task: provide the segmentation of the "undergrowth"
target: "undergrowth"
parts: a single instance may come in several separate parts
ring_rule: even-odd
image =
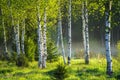
[[[53,75],[58,73],[61,71],[62,73],[62,70],[60,69],[65,69],[65,70],[69,76],[67,76],[62,80],[119,80],[120,78],[120,69],[119,65],[120,67],[119,61],[118,61],[115,59],[113,59],[113,76],[111,77],[107,76],[106,73],[106,60],[102,58],[101,59],[97,60],[99,59],[92,59],[90,60],[90,64],[88,65],[84,64],[84,60],[82,59],[73,59],[71,60],[71,64],[70,66],[66,65],[67,68],[67,72],[63,64],[62,68],[61,68],[58,67],[62,65],[57,62],[51,63],[47,63],[47,68],[43,69],[39,69],[37,66],[38,63],[36,62],[30,62],[28,67],[18,67],[14,64],[16,63],[12,63],[4,61],[0,61],[0,80],[53,80],[53,76],[54,78],[58,78]],[[56,73],[55,70],[59,71]],[[59,66],[56,65],[59,64]],[[63,74],[58,74],[61,75]]]

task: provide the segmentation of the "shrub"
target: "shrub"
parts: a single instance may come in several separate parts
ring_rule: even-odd
[[[47,61],[49,62],[53,62],[59,60],[59,58],[58,60],[59,55],[57,51],[57,48],[52,41],[48,43],[47,46],[47,54],[48,52]]]
[[[36,45],[35,45],[34,41],[30,38],[28,38],[25,42],[25,54],[29,61],[33,61],[35,56]]]
[[[16,52],[12,52],[10,56],[10,60],[8,61],[13,62],[15,62],[17,58],[15,57],[17,57],[17,53]]]
[[[53,75],[54,76],[56,80],[64,80],[67,76],[68,78],[68,71],[65,65],[60,63],[60,64],[57,65],[57,67],[54,72]]]
[[[18,57],[17,55],[16,64],[18,67],[27,67],[28,65],[28,60],[24,54],[20,54]]]

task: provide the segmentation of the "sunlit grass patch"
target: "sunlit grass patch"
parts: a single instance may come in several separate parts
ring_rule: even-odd
[[[120,69],[119,65],[120,67],[119,61],[117,61],[117,60],[113,58],[113,75],[112,77],[108,77],[106,74],[106,59],[104,58],[99,58],[101,59],[93,58],[95,59],[90,59],[90,64],[86,65],[84,62],[84,59],[73,59],[71,60],[71,64],[70,66],[66,65],[66,66],[68,70],[68,77],[64,79],[67,80],[116,80],[120,78]],[[0,61],[0,80],[53,80],[53,73],[59,63],[63,63],[63,61],[62,56],[60,60],[61,61],[51,63],[47,63],[47,68],[43,69],[38,68],[38,63],[37,61],[31,62],[29,62],[29,67],[15,67],[17,66],[13,63],[9,63],[5,61]]]

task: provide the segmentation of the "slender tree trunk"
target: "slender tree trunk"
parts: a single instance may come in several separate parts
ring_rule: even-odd
[[[37,7],[37,17],[38,27],[37,31],[38,37],[38,56],[39,54],[38,66],[39,68],[43,68],[43,62],[42,64],[43,60],[43,46],[42,33],[41,22],[40,18],[39,7]]]
[[[86,3],[82,2],[82,24],[83,28],[82,26],[83,30],[82,28],[83,39],[84,51],[86,51],[86,41],[85,38],[86,40],[85,35],[85,18],[84,14],[85,16],[85,11],[84,6],[85,8],[85,4]]]
[[[63,38],[62,25],[61,10],[60,5],[60,0],[59,1],[58,5],[59,3],[59,8],[58,12],[59,10],[58,15],[58,25],[59,33],[58,34],[60,35],[58,35],[60,39],[61,43],[62,51],[62,53],[64,64],[66,64],[65,53],[64,45]]]
[[[112,64],[111,51],[110,43],[111,41],[110,42],[111,35],[110,31],[111,25],[111,11],[112,1],[111,0],[107,2],[106,1],[105,7],[106,11],[105,9],[105,18],[106,16],[105,20],[106,22],[105,21],[106,25],[105,33],[106,31],[105,35],[105,39],[106,53],[107,67],[106,73],[111,76],[112,74]]]
[[[2,23],[3,29],[4,41],[4,55],[7,60],[8,58],[8,52],[6,39],[6,32],[4,24],[4,18],[2,18]]]
[[[60,42],[60,28],[59,23],[58,21],[57,33],[57,47],[59,50]]]
[[[82,14],[83,28],[83,40],[84,44],[85,58],[85,63],[88,64],[89,64],[89,37],[88,24],[88,14],[87,5],[87,1],[88,0],[82,2]]]
[[[60,0],[59,0],[58,5],[59,5],[59,9],[58,12],[59,10],[58,15],[58,21],[57,34],[57,47],[59,50],[60,44],[60,15],[61,17],[60,12]]]
[[[46,68],[46,64],[47,54],[47,41],[46,43],[47,39],[46,34],[47,29],[46,25],[47,27],[46,18],[47,20],[46,11],[46,7],[44,10],[44,24],[43,37],[43,45],[44,49],[43,60],[43,68]]]
[[[11,24],[12,28],[12,32],[13,30],[12,35],[12,47],[13,51],[16,51],[16,46],[15,48],[16,43],[15,36],[16,31],[15,27],[14,20],[12,13],[12,7],[10,7],[11,3],[10,5],[10,0],[9,1],[10,14],[12,25]]]
[[[24,43],[25,39],[24,41],[25,31],[25,18],[23,21],[22,33],[21,38],[21,49],[23,54],[25,54],[24,45]]]
[[[16,46],[16,50],[18,55],[20,55],[20,45],[19,32],[19,19],[17,22],[17,25],[15,29],[15,34]]]
[[[70,64],[71,56],[71,47],[72,43],[71,34],[71,0],[69,0],[69,13],[68,11],[69,15],[69,19],[67,20],[69,20],[68,25],[68,66]]]

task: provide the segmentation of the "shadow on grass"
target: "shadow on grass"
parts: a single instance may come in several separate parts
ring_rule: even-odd
[[[101,71],[97,68],[91,69],[84,68],[80,70],[78,67],[77,73],[77,77],[78,75],[80,79],[85,79],[90,76],[94,76],[98,77],[105,74],[105,73]]]
[[[1,69],[0,72],[0,74],[4,74],[13,72],[13,70],[11,69]]]
[[[55,68],[54,70],[50,70],[50,71],[44,73],[50,76],[51,80],[56,80],[54,76]]]
[[[115,78],[116,80],[120,80],[120,73],[119,71],[116,75],[115,73]]]
[[[116,80],[120,80],[120,74],[119,74],[115,76]]]
[[[33,74],[41,74],[41,72],[35,71],[31,71],[26,73],[24,72],[17,72],[14,74],[12,75],[15,76],[23,76]]]

